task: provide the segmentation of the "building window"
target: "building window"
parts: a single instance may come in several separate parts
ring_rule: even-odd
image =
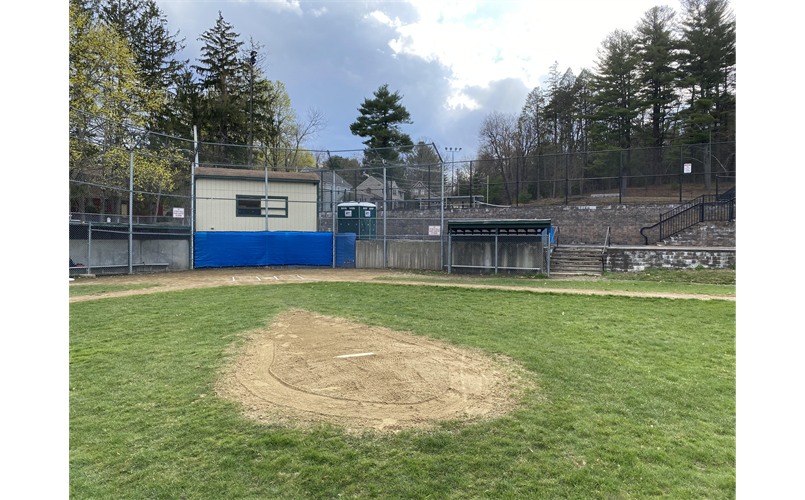
[[[266,197],[262,196],[236,195],[236,217],[251,217],[288,218],[288,197],[282,197],[272,196]]]

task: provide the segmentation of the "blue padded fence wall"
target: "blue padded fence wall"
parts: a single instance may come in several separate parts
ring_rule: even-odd
[[[332,233],[310,232],[195,232],[195,267],[238,267],[261,266],[332,266],[333,252]]]
[[[356,267],[355,258],[356,260],[356,239],[357,235],[354,233],[340,233],[336,235],[336,267],[343,267],[352,268]]]

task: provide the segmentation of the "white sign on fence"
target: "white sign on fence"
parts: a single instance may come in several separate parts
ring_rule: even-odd
[[[441,227],[439,226],[435,226],[431,225],[430,227],[429,225],[429,236],[440,236],[441,234]]]
[[[173,208],[173,217],[176,218],[184,218],[184,208]]]
[[[688,174],[692,172],[692,164],[690,163],[685,163],[684,166],[684,173]]]

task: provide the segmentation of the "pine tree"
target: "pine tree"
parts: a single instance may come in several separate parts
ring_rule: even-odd
[[[176,58],[184,48],[184,39],[179,39],[179,31],[173,34],[168,31],[166,16],[153,0],[105,0],[100,7],[100,16],[124,38],[128,40],[144,82],[148,86],[156,90],[165,90],[175,86],[178,76],[189,61],[183,61]]]
[[[384,84],[375,92],[373,99],[366,98],[363,103],[358,109],[361,114],[350,127],[351,134],[368,139],[362,143],[369,149],[365,152],[365,159],[369,162],[382,160],[388,163],[395,163],[399,158],[400,154],[397,148],[402,148],[414,146],[410,136],[400,131],[400,125],[413,123],[407,110],[401,103],[402,97],[397,90],[392,94],[388,88],[388,84]],[[377,148],[394,148],[392,149],[375,149]]]
[[[203,42],[201,58],[197,59],[199,64],[192,66],[201,77],[200,86],[203,96],[201,102],[202,129],[211,140],[220,144],[235,143],[238,137],[244,137],[244,129],[248,130],[248,116],[243,116],[244,100],[248,98],[248,91],[244,92],[239,73],[242,69],[242,62],[238,57],[243,42],[239,40],[240,35],[234,32],[233,26],[225,21],[219,10],[219,16],[214,27],[204,32],[198,39]]]
[[[592,102],[598,107],[593,117],[595,124],[593,130],[597,149],[630,149],[632,145],[634,122],[639,113],[637,95],[638,88],[637,73],[638,60],[634,37],[626,31],[616,30],[605,39],[599,51],[594,85],[596,92]]]
[[[636,47],[640,60],[639,64],[640,88],[638,93],[639,107],[648,111],[648,120],[646,134],[648,143],[655,148],[650,155],[652,166],[651,170],[658,175],[654,181],[660,184],[663,165],[662,153],[673,117],[671,113],[677,100],[676,84],[677,80],[676,60],[675,60],[678,44],[673,34],[674,11],[668,7],[654,7],[647,11],[636,27]]]
[[[685,15],[682,23],[680,65],[682,84],[686,89],[687,107],[682,113],[685,123],[687,142],[692,143],[726,140],[735,140],[735,71],[736,51],[735,18],[726,0],[683,0]]]

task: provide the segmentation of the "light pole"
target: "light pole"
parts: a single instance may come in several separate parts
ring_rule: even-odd
[[[456,152],[461,150],[463,148],[457,147],[459,148],[451,147],[445,147],[446,151],[451,152],[452,159],[451,172],[451,192],[455,192],[456,196],[458,194],[455,185],[455,178],[456,180],[455,171],[455,161],[454,157]]]

